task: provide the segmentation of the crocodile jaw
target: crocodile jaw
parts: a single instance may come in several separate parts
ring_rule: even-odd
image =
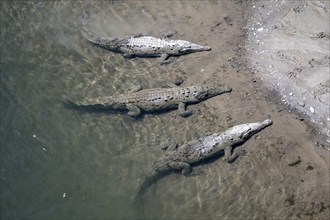
[[[232,91],[232,88],[226,86],[220,85],[216,85],[211,87],[202,87],[204,88],[200,90],[198,94],[196,94],[196,98],[199,100],[203,100],[209,98],[225,93],[228,93]]]
[[[209,97],[210,97],[222,94],[223,93],[228,93],[232,91],[232,88],[226,86],[220,85],[218,86],[213,87],[215,88],[208,88],[207,91]]]
[[[204,46],[196,44],[186,41],[182,43],[181,48],[179,51],[180,54],[186,54],[196,52],[206,51],[210,51],[211,49],[211,47],[209,46]]]
[[[245,141],[246,140],[263,129],[272,124],[272,120],[271,119],[267,119],[262,122],[252,123],[238,125],[233,127],[225,132],[228,137],[236,139],[237,138]]]

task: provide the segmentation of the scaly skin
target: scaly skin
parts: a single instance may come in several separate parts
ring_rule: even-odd
[[[185,117],[191,115],[190,111],[186,110],[186,104],[197,103],[214,96],[229,92],[233,89],[229,87],[218,85],[207,86],[205,85],[195,85],[197,86],[181,87],[178,86],[170,88],[157,88],[141,90],[116,96],[99,97],[95,98],[89,98],[79,102],[74,103],[70,101],[68,101],[78,106],[100,106],[104,108],[122,110],[128,110],[128,116],[135,117],[140,115],[142,111],[147,112],[153,112],[163,110],[178,108],[181,116]]]
[[[233,162],[240,154],[239,150],[232,153],[233,147],[244,143],[249,138],[266,127],[272,124],[272,120],[268,119],[262,122],[252,123],[237,125],[221,133],[216,133],[193,140],[185,143],[177,148],[176,145],[170,146],[167,150],[166,155],[155,164],[152,168],[145,176],[140,183],[139,190],[137,198],[141,198],[144,191],[152,184],[170,171],[181,170],[184,175],[188,174],[192,168],[190,166],[224,152],[224,159],[229,163]]]
[[[208,46],[203,46],[196,44],[183,40],[170,40],[166,38],[162,39],[149,36],[145,36],[141,34],[134,35],[121,39],[116,38],[111,40],[102,38],[96,36],[92,33],[87,31],[83,31],[85,38],[94,44],[98,46],[111,51],[123,53],[123,57],[132,57],[136,56],[143,57],[160,57],[160,63],[165,63],[165,60],[170,56],[177,56],[191,53],[195,52],[208,51],[212,48]]]

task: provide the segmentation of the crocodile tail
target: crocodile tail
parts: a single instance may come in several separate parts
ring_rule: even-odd
[[[147,188],[153,184],[158,178],[159,180],[159,175],[154,172],[144,177],[138,184],[138,190],[133,200],[133,207],[136,212],[136,214],[142,216],[143,220],[145,218],[144,213],[144,207],[143,196]]]
[[[113,103],[113,101],[111,97],[104,97],[100,98],[88,98],[80,101],[76,101],[66,100],[70,105],[80,107],[90,107],[95,106],[106,107],[110,107]]]
[[[136,198],[141,199],[142,199],[143,196],[147,188],[150,186],[160,178],[160,174],[155,172],[152,173],[144,177],[142,181],[140,182],[139,187]]]
[[[157,180],[156,176],[154,176],[150,174],[151,175],[148,175],[142,180],[139,181],[137,185],[138,185],[137,193],[134,195],[133,200],[133,207],[136,212],[137,215],[142,215],[142,218],[144,218],[144,208],[143,197],[144,193],[149,186],[152,185],[153,182]]]
[[[138,186],[138,190],[135,198],[142,199],[144,194],[148,187],[149,187],[154,183],[165,175],[172,170],[174,169],[172,168],[166,164],[164,164],[162,165],[157,167],[157,169],[155,169],[146,175],[144,177],[139,183]]]
[[[87,39],[87,40],[95,45],[108,50],[118,50],[119,46],[120,48],[120,43],[118,39],[119,38],[112,39],[108,39],[102,38],[96,35],[90,31],[86,28],[82,28],[81,31],[81,35],[82,33],[83,37]]]
[[[172,170],[172,168],[166,164],[162,164],[161,166],[157,166],[157,163],[156,166],[153,168],[157,167],[158,168],[154,169],[146,175],[145,174],[144,178],[139,181],[138,185],[138,189],[133,201],[133,206],[138,212],[144,216],[143,200],[143,196],[148,187],[149,187],[159,179],[165,175]]]
[[[82,36],[88,40],[89,41],[93,43],[97,43],[98,39],[98,38],[95,34],[91,32],[87,29],[86,28],[82,28],[81,31]]]

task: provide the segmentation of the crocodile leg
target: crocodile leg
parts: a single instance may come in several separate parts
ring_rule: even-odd
[[[171,81],[168,81],[165,83],[167,87],[172,88],[179,87],[176,83]]]
[[[168,152],[174,151],[178,146],[178,144],[173,142],[171,142],[171,143],[167,149],[165,150]]]
[[[184,117],[188,117],[188,116],[192,115],[192,111],[190,111],[186,110],[186,108],[185,103],[181,102],[178,107],[179,112],[180,116]]]
[[[167,39],[171,37],[176,34],[176,31],[173,30],[173,31],[166,32],[161,35],[163,37],[161,38]]]
[[[246,151],[242,149],[243,150],[236,150],[236,151],[234,150],[233,154],[228,158],[227,162],[230,163],[234,162],[238,157],[246,154]]]
[[[126,105],[126,106],[129,111],[128,114],[130,117],[136,117],[141,114],[141,109],[135,105],[129,104]]]
[[[121,47],[120,50],[123,54],[121,55],[125,58],[130,58],[134,57],[134,53],[129,49],[124,47]]]
[[[165,81],[164,84],[165,87],[173,88],[177,88],[180,87],[180,86],[183,82],[184,80],[181,78],[177,77],[176,79],[172,80]]]
[[[177,78],[173,81],[175,85],[180,86],[184,81],[185,80],[180,77],[175,77]]]
[[[175,150],[177,147],[177,143],[176,143],[170,138],[167,140],[168,141],[160,145],[160,147],[162,150],[166,150],[168,152]]]
[[[134,93],[139,91],[143,89],[142,88],[141,84],[137,84],[133,86],[129,91],[129,93]]]
[[[233,159],[231,158],[232,154],[232,147],[233,146],[229,145],[225,147],[224,152],[224,156],[223,160],[227,161],[227,163],[229,159]]]
[[[125,58],[133,58],[134,56],[134,54],[124,53],[122,56]]]
[[[142,33],[136,33],[138,34],[131,35],[126,38],[126,39],[129,38],[136,38],[144,36],[146,36],[146,34]]]
[[[228,162],[229,163],[231,163],[236,160],[238,156],[245,154],[245,151],[234,151],[232,154],[232,146],[225,146],[227,147],[223,150],[225,151],[224,160]]]
[[[166,61],[169,56],[169,54],[165,53],[163,53],[159,59],[159,63],[162,64],[167,64],[167,62]]]
[[[186,176],[187,174],[191,172],[191,167],[189,163],[183,162],[170,162],[169,165],[171,167],[174,169],[180,170],[181,168],[182,170],[182,174]]]

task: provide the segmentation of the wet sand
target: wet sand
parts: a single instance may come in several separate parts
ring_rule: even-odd
[[[273,4],[265,4],[261,1],[252,2],[249,6],[250,10],[249,19],[247,27],[248,33],[246,48],[249,62],[251,67],[263,80],[269,87],[278,91],[281,97],[283,103],[288,105],[293,109],[299,111],[302,116],[312,122],[314,127],[320,132],[328,136],[328,146],[330,143],[330,114],[329,110],[330,102],[330,73],[329,66],[330,34],[329,22],[330,18],[329,7],[329,1],[305,1],[287,1],[277,2]]]
[[[250,55],[245,46],[250,43],[246,37],[248,33],[247,27],[251,14],[247,11],[254,4],[250,2],[247,4],[237,1],[233,3],[220,2],[223,13],[208,13],[202,2],[194,2],[194,7],[185,5],[184,24],[172,27],[180,33],[174,38],[183,38],[196,42],[207,42],[212,48],[211,52],[200,54],[194,54],[178,59],[167,67],[179,69],[178,75],[184,78],[187,84],[192,84],[204,80],[216,80],[232,86],[233,91],[225,102],[221,97],[206,101],[197,107],[202,112],[214,115],[213,123],[217,123],[217,118],[225,119],[227,127],[244,122],[257,121],[269,117],[274,121],[273,125],[242,146],[248,151],[248,155],[232,165],[223,164],[220,160],[208,165],[205,178],[211,177],[213,172],[219,172],[221,177],[220,185],[209,183],[205,186],[199,184],[191,186],[187,178],[174,176],[167,177],[164,181],[177,185],[201,189],[196,201],[201,201],[197,207],[182,204],[184,210],[191,213],[186,218],[217,218],[214,216],[230,218],[262,218],[271,219],[304,218],[326,219],[329,215],[329,138],[321,128],[328,128],[328,124],[319,126],[312,122],[308,114],[298,111],[297,103],[283,102],[282,94],[278,89],[271,86],[263,72],[257,74],[256,67],[251,64]],[[168,189],[161,189],[160,183],[146,198],[146,212],[155,205],[155,197],[167,201],[184,199],[190,199],[187,195],[177,195],[177,191]],[[207,197],[212,189],[215,193],[219,191],[220,196],[213,200]],[[176,213],[166,213],[161,218],[175,218]],[[227,205],[233,200],[239,200],[240,207]],[[325,114],[330,109],[324,107],[314,114]],[[314,102],[309,99],[304,99],[306,106]],[[163,208],[168,208],[169,204],[162,203]],[[293,86],[296,81],[292,80],[289,86]],[[303,88],[311,84],[307,83],[300,86]],[[327,119],[320,115],[325,124]],[[315,73],[314,77],[319,79],[319,74]],[[195,28],[190,30],[184,26]],[[206,213],[198,212],[205,209]],[[206,13],[196,13],[201,10]],[[326,82],[326,76],[321,83]],[[226,8],[231,13],[226,13]],[[210,214],[210,210],[216,213]],[[195,208],[199,211],[190,210]],[[287,95],[292,91],[288,90]],[[258,60],[257,56],[253,59]]]

